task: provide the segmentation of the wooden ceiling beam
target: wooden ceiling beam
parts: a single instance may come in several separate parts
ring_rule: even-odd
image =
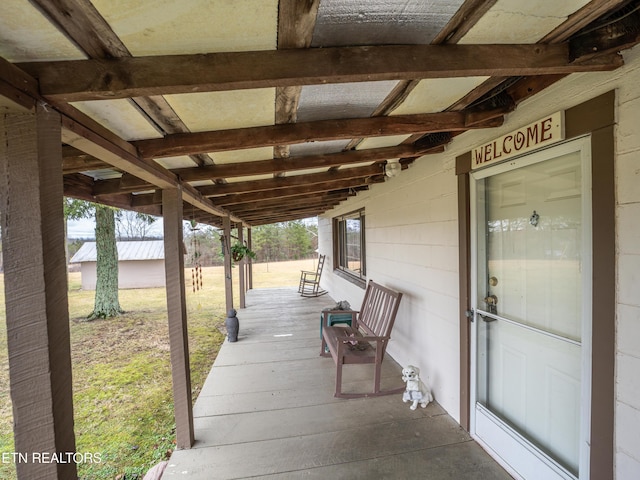
[[[239,203],[228,207],[230,211],[235,213],[240,212],[256,211],[265,208],[277,207],[285,209],[289,206],[301,207],[302,206],[316,205],[321,203],[325,203],[339,199],[340,202],[350,196],[349,191],[340,190],[342,191],[330,191],[311,196],[307,195],[303,195],[267,200],[260,200],[251,202]]]
[[[486,12],[494,5],[497,0],[465,0],[448,23],[431,42],[432,45],[452,44],[457,43],[460,38],[465,35]],[[374,112],[371,116],[379,116],[388,115],[392,112],[405,101],[416,86],[420,83],[421,79],[414,79],[412,80],[401,80]],[[347,148],[353,148],[364,140],[362,138],[353,139],[349,144]],[[412,143],[420,137],[416,135],[412,135],[404,143]]]
[[[143,158],[157,158],[207,152],[215,152],[318,141],[347,139],[359,137],[373,137],[421,133],[463,131],[473,128],[485,128],[501,126],[503,122],[503,117],[492,118],[485,122],[476,122],[475,113],[453,112],[345,119],[324,120],[291,124],[275,125],[183,134],[169,135],[162,139],[151,139],[134,142]]]
[[[569,16],[567,20],[539,40],[537,44],[557,44],[564,42],[584,28],[609,12],[614,11],[629,2],[629,0],[592,0],[580,9]],[[447,110],[452,111],[459,111],[463,110],[491,91],[510,80],[509,76],[493,76],[459,100]],[[528,80],[524,81],[519,90],[521,95],[513,100],[517,103],[538,93],[545,88],[565,77],[566,73],[551,75],[546,78],[537,78],[528,76]]]
[[[80,149],[100,160],[105,160],[108,164],[146,180],[151,184],[165,188],[176,186],[178,182],[166,170],[137,159],[137,152],[131,150],[128,144],[109,132],[104,133],[105,129],[70,105],[65,105],[61,102],[55,102],[54,106],[63,113],[63,139],[71,145],[85,147]],[[131,58],[131,54],[106,21],[89,1],[61,0],[54,2],[42,0],[33,0],[34,5],[41,10],[43,14],[59,27],[64,34],[89,56],[95,59],[101,59],[118,57]],[[171,121],[159,118],[167,112],[164,103],[156,109],[155,123],[162,122],[164,126]],[[202,202],[193,191],[189,190],[186,196],[194,196],[193,200],[197,203]],[[171,132],[184,131],[183,125],[177,125]],[[69,169],[78,167],[68,165]],[[154,103],[153,97],[149,102]]]
[[[132,57],[129,50],[94,6],[88,0],[58,0],[54,2],[47,0],[31,0],[33,4],[73,42],[81,50],[86,53],[88,57],[94,59],[123,58]],[[130,99],[130,103],[162,134],[184,132],[189,132],[189,130],[165,99],[161,96],[152,96],[148,97],[139,97]],[[193,155],[192,160],[198,165],[209,165],[213,163],[210,157],[203,155]]]
[[[320,200],[316,202],[310,202],[305,204],[292,206],[288,209],[286,205],[271,206],[271,207],[240,209],[234,210],[235,214],[251,219],[268,215],[275,213],[281,214],[285,214],[289,212],[297,212],[313,210],[314,211],[325,211],[334,207],[346,199],[346,197],[344,198],[324,201]]]
[[[175,188],[178,184],[177,178],[168,171],[152,161],[139,158],[136,151],[129,143],[122,140],[116,143],[98,133],[94,130],[63,115],[62,120],[62,141],[116,168],[134,175],[143,180],[160,188]],[[96,130],[104,128],[96,125]]]
[[[104,161],[114,167],[158,188],[181,188],[183,197],[188,203],[211,214],[221,216],[230,216],[229,212],[221,208],[215,206],[195,189],[187,184],[182,184],[176,176],[153,161],[140,158],[132,145],[96,123],[70,106],[65,107],[63,105],[56,107],[62,109],[62,141],[67,144]],[[81,119],[83,124],[63,113],[69,109]],[[243,222],[240,218],[234,217],[234,221]],[[85,123],[91,126],[87,127]]]
[[[311,44],[314,29],[320,0],[309,0],[305,1],[295,0],[280,0],[278,8],[278,49],[301,48],[308,48]],[[301,90],[301,86],[281,86],[276,88],[275,119],[275,124],[296,123],[297,111]],[[274,158],[289,158],[289,145],[274,146]]]
[[[75,173],[64,176],[63,181],[64,196],[83,200],[95,203],[96,199],[92,193],[93,179],[85,175]],[[101,204],[112,206],[112,207],[126,209],[154,215],[161,215],[161,205],[133,205],[132,199],[133,195],[121,193],[104,197],[99,200]]]
[[[600,25],[596,22],[586,31],[581,31],[569,40],[570,50],[570,58],[580,58],[582,63],[586,63],[588,58],[612,52],[616,52],[630,48],[640,41],[640,7],[639,1],[626,7],[629,11],[612,16]]]
[[[432,41],[433,44],[452,44],[456,43],[464,37],[471,29],[493,6],[497,0],[466,0],[451,18],[447,24],[439,34]]]
[[[183,181],[189,182],[225,178],[232,178],[264,174],[273,174],[319,168],[328,168],[361,163],[382,161],[397,158],[415,158],[423,155],[434,149],[421,149],[411,145],[400,145],[400,146],[358,150],[321,155],[313,155],[309,156],[248,162],[243,162],[210,166],[174,169],[169,170]],[[154,186],[128,174],[124,174],[121,178],[117,179],[100,180],[95,182],[94,195],[99,196],[120,193],[130,193],[153,189]],[[78,159],[78,165],[82,164]]]
[[[250,221],[253,226],[263,225],[297,220],[316,216],[323,213],[328,209],[309,208],[311,209],[303,209],[295,211],[279,212],[262,212],[259,214],[254,216],[250,216]]]
[[[399,146],[349,151],[344,152],[269,160],[224,164],[206,167],[172,169],[171,171],[185,181],[194,181],[221,178],[227,178],[294,171],[318,168],[328,168],[337,166],[368,162],[374,162],[397,158],[414,158],[428,153],[409,144]]]
[[[241,223],[249,226],[244,220],[234,215],[227,210],[214,205],[195,188],[187,184],[181,185],[183,199],[189,204],[205,212],[221,217],[229,216],[232,222]]]
[[[252,220],[252,226],[258,226],[288,221],[292,221],[301,220],[307,218],[314,217],[323,213],[322,211],[317,212],[303,213],[287,215],[287,217],[258,219]]]
[[[276,222],[275,223],[285,221],[291,222],[292,221],[302,220],[306,218],[315,217],[323,213],[324,212],[316,212],[312,214],[305,214],[291,215],[284,219],[276,220]],[[264,224],[274,223],[273,221],[266,222],[262,222],[258,223],[257,221],[253,223],[255,226],[266,225]]]
[[[543,44],[550,43],[559,43],[567,40],[572,36],[599,18],[608,13],[616,10],[622,6],[629,3],[629,0],[592,0],[577,11],[570,15],[565,22],[560,25],[544,37],[538,42]]]
[[[30,0],[51,22],[58,26],[62,33],[91,58],[109,58],[131,56],[130,52],[113,31],[110,26],[93,5],[89,1],[67,0]]]
[[[62,148],[63,162],[62,164],[63,174],[77,173],[86,171],[103,169],[112,167],[102,161],[71,146],[64,145]]]
[[[270,219],[269,223],[277,223],[290,220],[293,218],[306,218],[316,216],[336,207],[340,202],[325,205],[311,206],[307,208],[301,208],[283,212],[279,212],[276,210],[266,210],[258,212],[249,213],[249,218],[252,224],[257,220]]]
[[[185,133],[190,132],[190,130],[163,96],[158,96],[140,97],[136,97],[131,99],[132,104],[145,116],[151,121],[152,125],[156,126],[159,131],[164,134]],[[213,165],[215,163],[208,154],[195,154],[189,156],[197,166]]]
[[[339,204],[340,202],[324,204],[316,206],[312,206],[296,208],[292,208],[284,210],[278,208],[272,209],[267,209],[246,214],[249,221],[254,222],[258,220],[269,220],[264,223],[272,223],[285,221],[290,219],[291,217],[302,218],[314,216],[327,211]]]
[[[301,175],[297,175],[267,179],[216,185],[208,185],[197,187],[199,192],[206,197],[238,193],[244,193],[308,185],[316,183],[321,183],[351,179],[371,177],[384,174],[380,165],[373,165],[373,166],[349,168],[341,169],[324,173]]]
[[[614,70],[623,64],[622,56],[615,54],[606,54],[584,63],[570,61],[568,44],[455,45],[411,45],[343,47],[242,52],[231,52],[189,55],[155,56],[24,63],[19,66],[38,79],[42,95],[67,102],[157,95],[333,83],[475,76],[537,75]]]
[[[2,106],[20,111],[35,111],[36,102],[40,100],[37,81],[15,65],[0,57],[0,98],[2,98]]]
[[[300,197],[320,194],[332,191],[348,191],[355,192],[367,187],[373,183],[379,183],[370,180],[369,178],[357,178],[344,180],[318,183],[306,185],[262,191],[252,192],[241,194],[232,194],[219,197],[210,197],[213,203],[217,205],[230,208],[232,205],[242,203],[254,201],[284,200],[290,197]]]
[[[373,183],[383,182],[385,180],[371,180],[369,177],[334,181],[268,190],[263,190],[247,193],[227,194],[216,197],[208,197],[216,206],[228,208],[232,205],[255,201],[276,200],[283,200],[289,197],[313,195],[330,191],[348,191],[355,192],[367,187]],[[161,190],[152,193],[133,195],[132,203],[134,206],[157,205],[162,204]]]

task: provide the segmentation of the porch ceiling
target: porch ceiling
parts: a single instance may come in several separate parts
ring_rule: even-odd
[[[31,109],[35,101],[43,101],[63,114],[63,170],[66,195],[153,214],[162,215],[159,189],[183,185],[186,218],[218,226],[227,214],[233,221],[256,225],[315,216],[376,183],[385,182],[384,165],[389,159],[399,159],[403,169],[443,149],[460,133],[472,128],[491,128],[503,124],[506,115],[524,100],[569,74],[616,69],[623,63],[618,52],[639,42],[640,0],[568,0],[561,2],[533,2],[522,0],[377,0],[365,3],[355,0],[165,0],[4,0],[0,8],[0,87],[0,107],[16,104]]]

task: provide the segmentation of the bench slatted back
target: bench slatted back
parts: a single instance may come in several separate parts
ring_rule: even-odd
[[[361,328],[366,334],[381,337],[389,337],[393,326],[398,308],[402,297],[402,293],[391,290],[372,281],[369,281],[358,319],[358,323]]]

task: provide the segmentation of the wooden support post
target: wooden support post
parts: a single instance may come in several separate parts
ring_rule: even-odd
[[[182,191],[178,189],[165,189],[162,194],[163,208],[165,264],[168,317],[174,405],[174,412],[176,424],[176,435],[177,449],[189,449],[194,444],[194,429],[191,391],[185,287],[183,234],[182,226],[183,212]]]
[[[253,260],[249,259],[247,263],[247,276],[248,280],[247,285],[247,289],[253,289]],[[247,228],[247,237],[248,245],[249,249],[253,250],[252,245],[252,232],[251,228]]]
[[[5,276],[6,312],[10,386],[13,409],[15,452],[26,455],[28,462],[16,462],[17,479],[77,479],[77,468],[73,461],[64,463],[37,461],[43,454],[74,455],[75,445],[68,304],[63,205],[62,161],[60,116],[52,110],[39,105],[33,113],[3,113],[0,118],[0,207]]]
[[[231,248],[231,221],[229,217],[223,217],[224,254],[224,264],[225,286],[226,312],[234,308],[233,297],[232,267]]]
[[[245,269],[249,258],[245,257],[240,261],[238,273],[239,279],[239,308],[246,308],[246,300]],[[238,237],[238,242],[244,245],[244,229],[242,223],[237,223]]]

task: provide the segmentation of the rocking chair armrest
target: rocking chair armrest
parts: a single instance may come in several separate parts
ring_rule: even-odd
[[[309,276],[317,277],[319,276],[317,272],[305,271],[301,271],[301,274],[304,279],[308,278],[306,277]]]

